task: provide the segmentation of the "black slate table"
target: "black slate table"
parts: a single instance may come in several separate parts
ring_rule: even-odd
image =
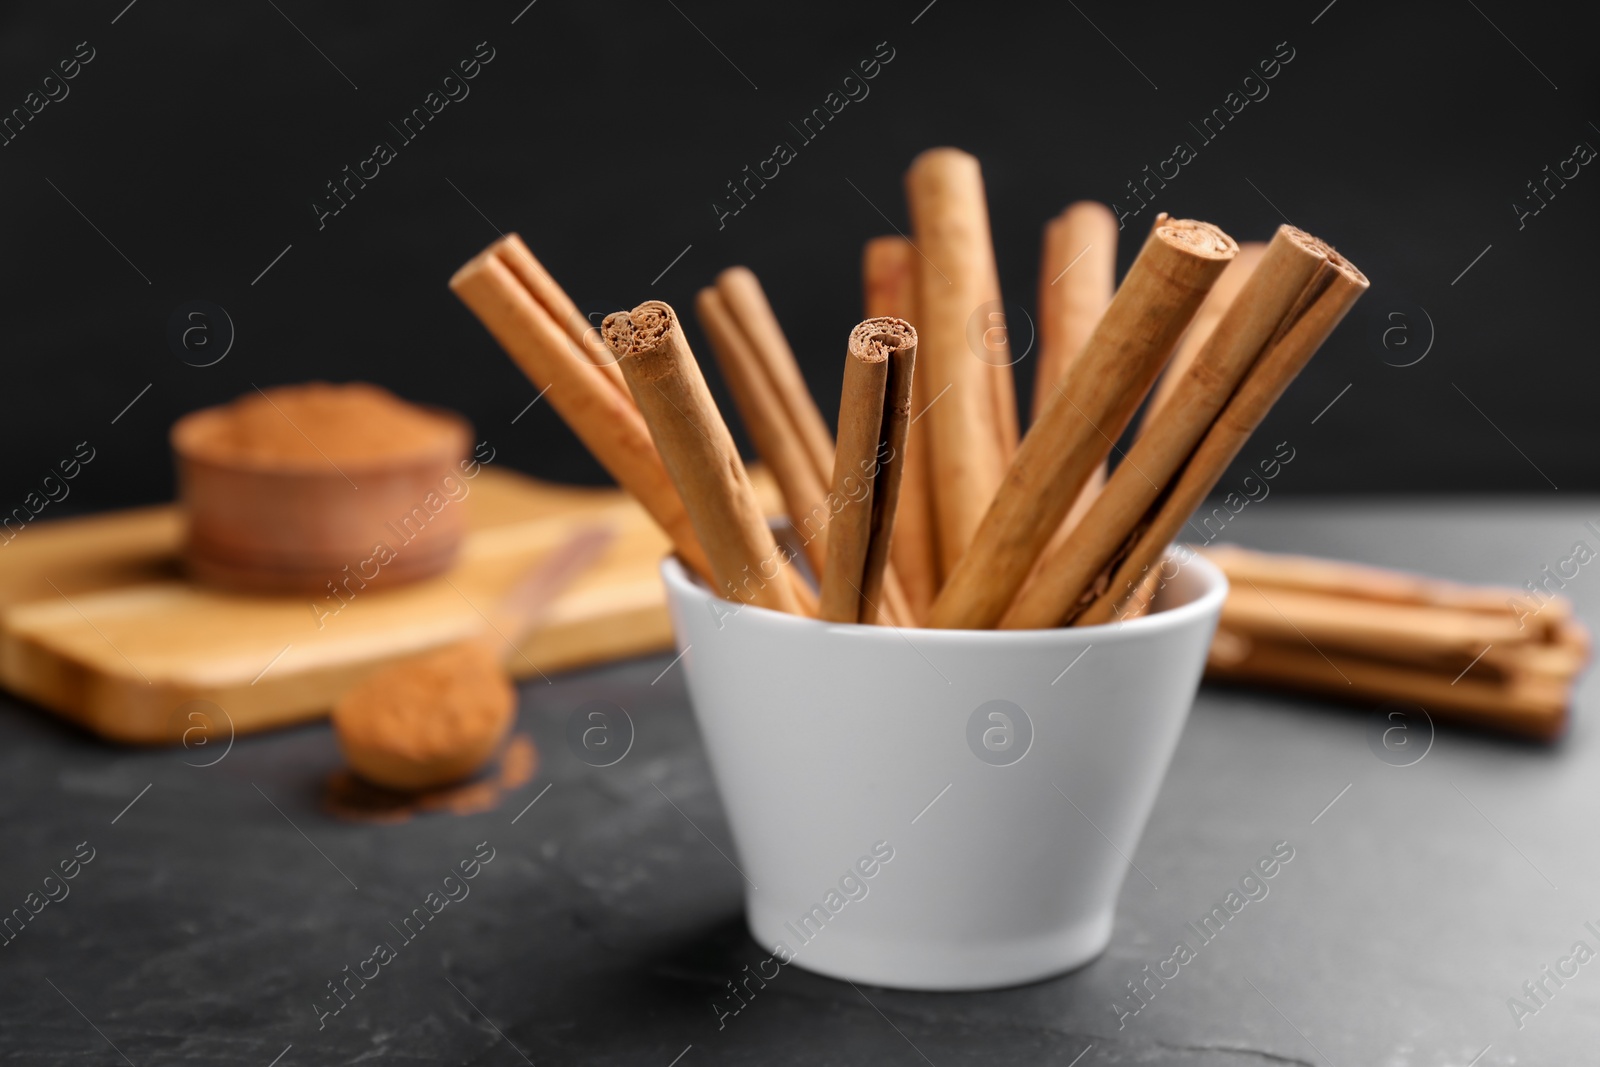
[[[539,745],[539,773],[490,811],[375,824],[330,816],[322,798],[339,760],[326,724],[240,739],[226,756],[111,748],[9,698],[0,707],[5,816],[0,908],[27,907],[55,895],[0,951],[0,1062],[24,1064],[617,1064],[694,1067],[704,1064],[1331,1064],[1358,1067],[1596,1063],[1600,1051],[1600,963],[1571,960],[1576,941],[1599,951],[1600,856],[1595,849],[1600,760],[1586,683],[1571,736],[1548,749],[1440,727],[1422,760],[1401,768],[1368,745],[1373,711],[1258,691],[1203,689],[1134,861],[1147,877],[1127,878],[1108,952],[1074,974],[1021,988],[978,994],[918,994],[848,985],[787,967],[738,1014],[719,1020],[711,1001],[766,953],[745,934],[727,830],[678,673],[665,655],[524,686],[519,728]],[[1312,552],[1519,585],[1587,539],[1600,503],[1510,501],[1419,504],[1261,502],[1234,521],[1229,535],[1257,547]],[[1122,1016],[1133,982],[1278,841],[1294,848],[1294,861],[1135,1016]],[[578,761],[564,740],[568,716],[594,698],[628,708],[638,733],[625,759],[602,769]],[[1566,588],[1592,627],[1600,606],[1600,566],[1587,566]],[[334,1016],[327,986],[348,968],[377,974]],[[455,897],[406,941],[398,924],[431,893]],[[1536,1010],[1513,1014],[1510,997],[1534,1008],[1523,983],[1544,983]],[[378,941],[398,946],[389,962],[366,963]],[[77,877],[44,881],[64,860]],[[1553,982],[1543,967],[1577,972]]]

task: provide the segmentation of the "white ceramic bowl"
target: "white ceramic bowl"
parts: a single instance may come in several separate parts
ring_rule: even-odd
[[[1028,982],[1080,966],[1102,952],[1111,934],[1115,902],[1195,694],[1228,584],[1220,570],[1189,552],[1151,615],[1104,626],[1031,631],[944,631],[834,624],[728,603],[695,582],[674,558],[662,567],[683,670],[746,881],[747,922],[754,938],[777,958],[826,975],[884,986],[931,990],[982,989]]]

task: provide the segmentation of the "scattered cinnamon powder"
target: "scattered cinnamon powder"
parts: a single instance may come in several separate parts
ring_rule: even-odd
[[[508,795],[533,780],[539,762],[537,746],[529,735],[517,734],[508,741],[495,767],[487,774],[475,780],[419,793],[397,792],[370,784],[345,767],[335,771],[326,780],[322,803],[327,813],[349,821],[389,824],[406,822],[417,815],[439,811],[459,816],[496,810]]]
[[[325,467],[330,461],[341,468],[435,454],[463,436],[460,422],[404,401],[383,388],[365,383],[334,384],[315,382],[248,393],[227,405],[213,408],[184,426],[183,451],[224,463],[272,467]]]
[[[345,695],[333,712],[333,723],[343,753],[353,769],[368,781],[393,789],[416,791],[464,779],[481,768],[497,750],[510,726],[515,710],[515,691],[496,655],[478,641],[465,641],[381,669]]]

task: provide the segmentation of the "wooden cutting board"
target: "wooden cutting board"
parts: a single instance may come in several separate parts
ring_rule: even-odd
[[[324,598],[243,596],[211,590],[184,581],[176,559],[183,519],[172,505],[32,525],[0,551],[0,685],[111,740],[133,743],[176,743],[192,724],[193,701],[210,701],[241,734],[323,716],[344,691],[382,664],[479,632],[487,608],[539,558],[593,523],[609,527],[615,535],[601,558],[558,597],[542,627],[528,636],[508,662],[524,678],[666,649],[672,638],[657,566],[669,543],[638,505],[619,490],[557,486],[500,470],[484,469],[463,501],[470,525],[460,561],[448,575],[392,590],[362,589],[335,614],[319,618],[312,601],[327,611],[338,603]]]

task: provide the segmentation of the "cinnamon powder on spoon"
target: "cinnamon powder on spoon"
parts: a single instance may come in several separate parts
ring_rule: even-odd
[[[468,640],[435,650],[378,671],[345,695],[334,711],[333,722],[341,748],[352,769],[367,780],[395,789],[417,790],[446,784],[471,775],[491,757],[506,735],[515,713],[515,691],[498,657],[480,640]]]

